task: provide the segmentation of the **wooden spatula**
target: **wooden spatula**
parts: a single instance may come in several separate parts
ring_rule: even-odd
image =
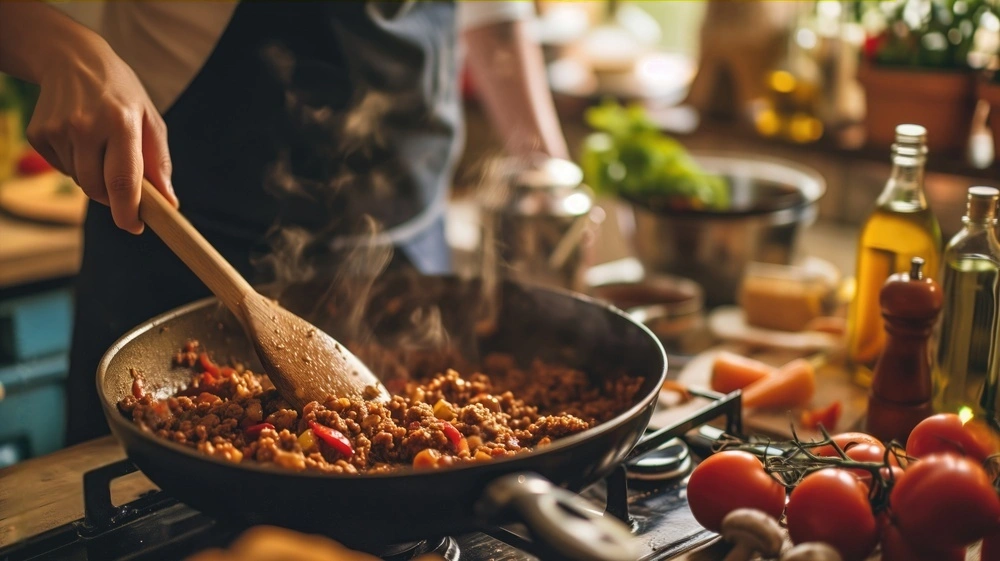
[[[148,181],[144,179],[139,212],[141,218],[166,244],[207,286],[241,322],[269,378],[284,398],[297,409],[314,400],[322,402],[328,395],[382,401],[387,401],[390,397],[387,390],[362,362],[345,347],[318,328],[255,291],[249,284]]]

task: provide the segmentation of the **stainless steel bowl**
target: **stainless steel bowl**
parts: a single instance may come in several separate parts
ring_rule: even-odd
[[[790,162],[748,154],[722,153],[692,153],[706,171],[724,176],[730,185],[732,209],[727,211],[704,211],[653,209],[642,200],[627,200],[627,214],[622,217],[626,237],[631,238],[636,255],[647,271],[679,275],[693,280],[703,287],[707,306],[735,303],[738,289],[746,267],[752,261],[789,265],[797,258],[799,236],[803,228],[814,222],[818,213],[818,202],[825,192],[825,181],[817,172]]]

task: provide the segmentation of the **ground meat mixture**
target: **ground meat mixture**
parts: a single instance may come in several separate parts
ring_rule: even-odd
[[[399,376],[387,384],[396,394],[387,404],[333,397],[306,405],[301,415],[281,398],[265,375],[254,373],[239,365],[219,366],[193,340],[173,359],[177,365],[192,368],[192,380],[186,388],[163,400],[144,393],[141,373],[133,371],[133,393],[119,402],[119,410],[143,429],[212,456],[236,463],[255,461],[297,471],[308,470],[330,473],[384,472],[404,466],[434,468],[516,454],[584,430],[610,418],[629,407],[643,379],[624,375],[608,378],[598,387],[582,371],[537,362],[522,370],[509,355],[486,356],[480,369],[469,368],[465,376],[454,370],[429,368],[427,359],[416,370],[428,373],[409,379]]]

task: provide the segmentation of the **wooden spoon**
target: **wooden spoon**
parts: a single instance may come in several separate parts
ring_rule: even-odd
[[[272,383],[284,398],[298,410],[311,401],[323,401],[328,395],[388,402],[388,391],[362,362],[345,347],[318,328],[255,291],[252,287],[147,180],[143,179],[142,194],[139,211],[140,217],[239,319]]]

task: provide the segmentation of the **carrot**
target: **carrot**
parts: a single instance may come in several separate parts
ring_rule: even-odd
[[[743,390],[742,403],[745,408],[777,408],[801,406],[809,403],[814,394],[816,385],[814,368],[811,363],[803,359],[796,359],[784,365],[772,376],[760,380],[749,385]]]
[[[729,393],[738,389],[743,389],[751,384],[774,374],[776,369],[762,362],[730,352],[721,352],[716,357],[713,363],[710,385],[713,390],[722,393]]]

